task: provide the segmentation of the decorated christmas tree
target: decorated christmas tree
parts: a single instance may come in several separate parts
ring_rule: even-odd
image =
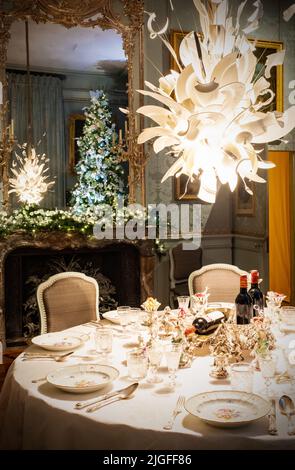
[[[118,160],[117,134],[115,132],[114,126],[111,122],[111,115],[108,100],[102,91],[90,92],[91,103],[89,107],[85,108],[84,113],[86,118],[82,137],[77,141],[80,157],[80,159],[75,168],[78,179],[72,193],[71,203],[75,213],[80,214],[91,211],[95,211],[96,207],[102,204],[107,204],[111,206],[115,209],[117,205],[118,197],[123,197],[126,193],[126,185],[124,185],[124,170]]]

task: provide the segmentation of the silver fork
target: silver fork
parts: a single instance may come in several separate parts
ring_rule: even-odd
[[[52,355],[47,354],[41,355],[43,354],[35,354],[29,355],[29,353],[24,353],[24,355],[22,359],[22,361],[26,361],[39,360],[39,359],[44,360],[53,360],[57,362],[62,362],[66,360],[67,358],[68,357],[74,353],[74,351],[72,351],[65,354],[60,355],[56,355],[52,354]]]
[[[180,395],[178,399],[175,407],[173,411],[172,415],[170,419],[163,427],[163,429],[170,430],[172,429],[176,416],[182,411],[185,401],[185,397],[181,395]]]

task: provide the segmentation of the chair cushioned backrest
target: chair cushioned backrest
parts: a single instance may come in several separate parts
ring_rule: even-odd
[[[53,332],[58,331],[87,322],[91,320],[96,320],[96,290],[93,284],[80,278],[70,277],[57,280],[54,284],[45,289],[43,293],[43,298],[47,319],[47,332]]]
[[[209,298],[209,302],[235,302],[235,299],[240,289],[240,275],[232,271],[224,269],[213,269],[203,273],[199,276],[195,276],[193,280],[193,293],[204,291],[207,286],[210,294]]]
[[[174,261],[174,278],[176,281],[179,280],[187,279],[191,272],[198,269],[202,266],[202,249],[200,248],[193,250],[183,250],[181,243],[172,249],[172,254]]]

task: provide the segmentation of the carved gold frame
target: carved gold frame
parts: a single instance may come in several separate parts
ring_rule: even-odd
[[[70,173],[74,175],[75,173],[75,168],[76,164],[75,153],[76,123],[76,121],[80,120],[81,121],[85,120],[85,116],[81,114],[71,114],[68,119],[68,134],[69,138],[68,143],[69,148],[68,165]]]
[[[145,206],[145,168],[146,158],[142,146],[138,145],[137,138],[142,122],[137,125],[135,110],[143,104],[143,98],[135,95],[135,90],[143,87],[143,20],[144,0],[89,0],[82,2],[78,0],[12,0],[0,8],[0,80],[3,86],[3,103],[7,103],[7,83],[6,74],[7,48],[10,36],[10,28],[13,21],[22,20],[29,18],[38,23],[50,22],[59,24],[69,28],[77,26],[88,27],[99,27],[103,29],[114,29],[122,36],[123,46],[127,60],[128,78],[128,126],[129,132],[127,138],[125,159],[129,161],[129,202],[139,201]],[[11,150],[8,146],[2,150],[0,157],[0,178],[3,184],[3,205],[5,210],[9,210],[9,169],[11,161]],[[7,126],[9,113],[9,106],[3,105],[0,116],[2,133]]]

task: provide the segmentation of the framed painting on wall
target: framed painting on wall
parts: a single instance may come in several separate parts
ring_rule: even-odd
[[[174,195],[176,200],[187,201],[192,201],[192,200],[196,201],[198,200],[197,196],[199,189],[199,182],[196,178],[196,180],[192,182],[188,181],[188,176],[184,175],[180,175],[179,177],[174,177]],[[203,204],[203,201],[199,201],[202,202]]]
[[[234,193],[235,195],[235,215],[240,216],[255,216],[255,183],[251,181],[247,181],[247,185],[253,192],[253,196],[248,193],[245,189],[243,181],[239,178],[237,186]]]
[[[283,50],[283,42],[254,39],[248,39],[252,42],[255,42],[256,46],[254,53],[258,60],[255,76],[257,77],[262,75],[262,69],[264,68],[266,59],[268,55]],[[272,111],[275,109],[280,112],[283,112],[283,66],[279,65],[272,68],[270,72],[271,76],[269,80],[271,84],[271,88],[275,95],[274,101],[268,106],[268,111]],[[174,50],[179,56],[179,49],[181,41],[189,32],[184,32],[172,30],[170,40]],[[171,55],[170,66],[171,69],[178,71],[178,68],[176,62]],[[200,33],[198,37],[202,37]]]
[[[69,143],[69,169],[72,174],[76,173],[75,172],[75,167],[78,162],[79,158],[79,152],[78,148],[77,141],[82,135],[85,122],[85,116],[82,114],[71,114],[68,119]]]

